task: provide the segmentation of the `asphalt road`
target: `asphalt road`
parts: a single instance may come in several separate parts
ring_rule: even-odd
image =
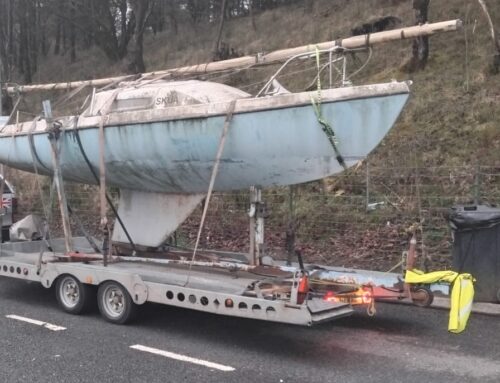
[[[83,316],[71,316],[58,309],[53,290],[47,290],[39,285],[0,277],[0,382],[250,382],[475,382],[500,382],[500,320],[496,317],[472,315],[467,333],[457,335],[447,334],[447,312],[401,305],[379,304],[377,316],[372,319],[362,312],[351,317],[313,328],[305,328],[223,317],[156,305],[145,305],[135,324],[124,326],[111,325],[101,319],[97,311]],[[46,322],[67,328],[59,331],[7,317],[13,315]],[[129,347],[136,345],[153,348],[166,355],[158,355]],[[206,366],[207,361],[223,365],[220,367]]]

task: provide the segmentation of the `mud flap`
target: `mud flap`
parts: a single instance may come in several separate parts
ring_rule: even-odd
[[[329,302],[318,298],[314,298],[308,301],[307,304],[312,320],[312,324],[316,324],[330,320],[337,319],[341,317],[351,315],[354,311],[350,305],[346,303]]]

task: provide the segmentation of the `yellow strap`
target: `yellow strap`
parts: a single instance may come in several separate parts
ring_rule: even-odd
[[[465,330],[472,308],[474,293],[474,288],[473,284],[474,280],[470,274],[460,274],[453,284],[451,295],[451,305],[448,329],[449,332],[458,334]]]

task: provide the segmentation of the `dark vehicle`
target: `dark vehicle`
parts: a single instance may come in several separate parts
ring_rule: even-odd
[[[9,227],[14,223],[13,216],[16,212],[17,202],[15,193],[15,189],[11,183],[6,180],[4,182],[2,174],[0,176],[0,186],[3,182],[3,191],[2,200],[0,206],[0,213],[2,225],[2,241],[5,241],[9,239]]]

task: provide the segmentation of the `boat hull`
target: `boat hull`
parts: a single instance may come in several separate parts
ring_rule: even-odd
[[[215,184],[215,190],[224,191],[248,188],[253,185],[264,187],[298,184],[319,179],[336,174],[344,170],[338,162],[334,151],[315,114],[313,106],[309,104],[235,113],[230,125]],[[108,185],[122,188],[165,193],[203,193],[207,190],[225,120],[225,115],[209,116],[105,126],[105,148],[106,178]],[[335,133],[339,149],[348,167],[363,159],[377,146],[390,130],[408,99],[408,92],[387,95],[322,102],[321,106],[323,118],[330,123]],[[77,133],[80,139],[84,150],[94,169],[98,170],[99,158],[98,126],[78,129],[66,129],[62,135],[60,159],[63,177],[67,180],[84,183],[93,184],[95,180],[78,146]],[[31,134],[35,156],[30,148],[30,136],[26,134],[0,137],[0,161],[15,168],[32,172],[36,161],[39,174],[52,174],[50,145],[46,133]]]

